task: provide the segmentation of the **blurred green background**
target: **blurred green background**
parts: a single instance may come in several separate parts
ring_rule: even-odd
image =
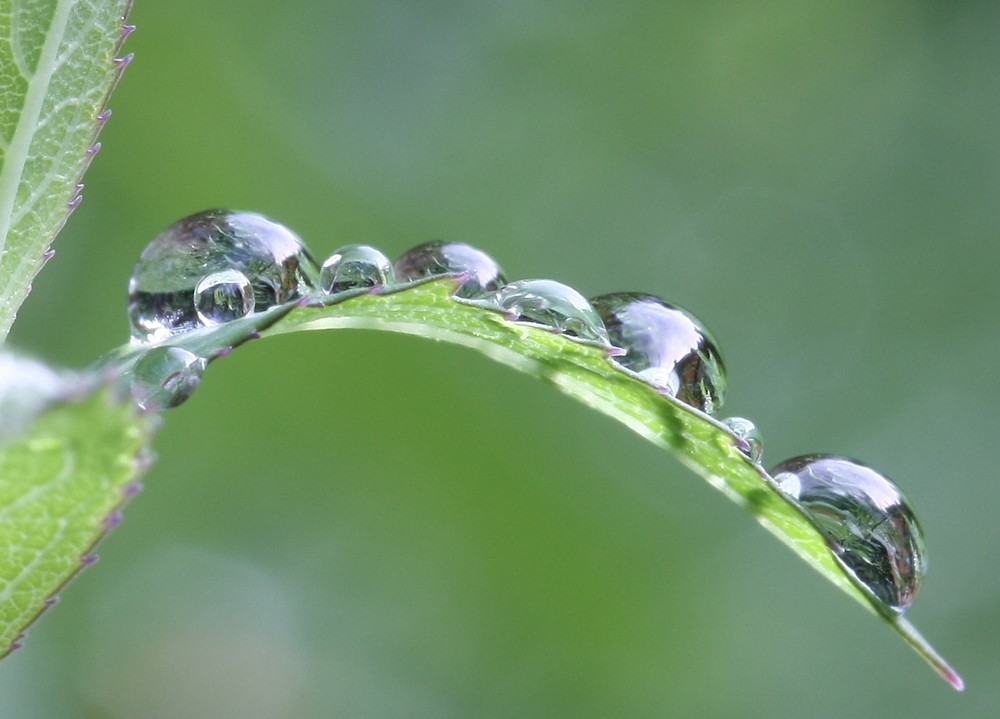
[[[160,458],[122,524],[100,547],[101,563],[79,576],[0,670],[0,715],[19,719],[157,717],[983,717],[1000,705],[1000,586],[996,423],[1000,244],[1000,4],[991,1],[701,2],[377,2],[137,0],[127,49],[137,55],[118,90],[84,196],[16,323],[11,343],[59,363],[80,367],[126,339],[125,290],[132,264],[151,237],[180,216],[214,205],[262,211],[298,230],[319,256],[349,242],[372,243],[393,256],[429,238],[463,239],[492,253],[512,277],[554,277],[590,295],[617,290],[649,291],[692,309],[719,337],[731,372],[726,413],[753,417],[765,434],[765,465],[814,450],[859,457],[895,478],[917,507],[930,545],[930,573],[910,617],[964,675],[969,689],[957,696],[884,626],[834,589],[705,483],[629,431],[538,382],[462,348],[361,331],[310,333],[251,344],[212,366],[195,398],[167,416],[156,445]]]

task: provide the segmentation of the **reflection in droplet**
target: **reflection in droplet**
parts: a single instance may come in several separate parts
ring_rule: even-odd
[[[395,261],[395,271],[398,281],[411,281],[446,274],[462,273],[466,275],[455,295],[462,298],[473,298],[499,289],[506,281],[502,270],[496,261],[480,250],[464,243],[438,241],[434,241],[415,246]]]
[[[333,253],[321,266],[319,282],[321,290],[329,295],[352,289],[383,286],[394,282],[394,272],[392,263],[380,250],[367,245],[355,244],[342,247]]]
[[[778,488],[802,507],[820,529],[836,557],[886,606],[901,613],[909,607],[917,594],[926,568],[926,563],[922,531],[910,505],[897,487],[882,474],[856,461],[837,456],[817,454],[793,458],[778,465],[770,472]]]
[[[248,315],[255,307],[255,297],[249,279],[239,271],[230,269],[208,274],[197,283],[194,292],[194,302],[198,318],[207,326],[222,324]]]
[[[740,452],[757,465],[761,462],[763,451],[762,435],[754,423],[749,419],[734,416],[723,419],[721,423],[727,427],[735,437],[736,445]]]
[[[578,338],[610,346],[607,332],[601,319],[584,296],[568,285],[550,279],[528,279],[514,281],[502,287],[492,295],[481,298],[480,303],[505,311],[510,319],[541,324]]]
[[[172,335],[203,326],[194,301],[196,285],[207,275],[228,270],[238,271],[246,277],[253,291],[254,309],[260,311],[298,298],[312,291],[318,278],[318,269],[300,238],[284,226],[256,213],[216,209],[201,212],[178,221],[155,238],[145,248],[135,266],[129,284],[128,312],[133,337],[139,341],[159,342]]]
[[[653,295],[638,293],[610,293],[590,300],[605,324],[612,345],[624,349],[624,355],[614,359],[617,363],[637,373],[668,394],[707,413],[713,413],[722,406],[726,388],[726,372],[718,346],[706,328],[689,313]]]
[[[208,361],[183,348],[162,346],[152,348],[139,358],[132,369],[131,382],[131,390],[133,397],[139,406],[148,411],[161,411],[178,406],[188,399],[195,392]]]

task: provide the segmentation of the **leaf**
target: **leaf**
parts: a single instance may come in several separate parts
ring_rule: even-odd
[[[149,462],[146,450],[156,417],[140,414],[130,399],[125,401],[109,382],[94,382],[92,378],[60,380],[60,392],[48,392],[55,374],[46,375],[18,360],[9,374],[9,357],[2,357],[4,374],[0,379],[0,406],[6,414],[11,405],[5,401],[11,381],[23,384],[26,377],[40,377],[43,385],[34,396],[47,396],[46,408],[34,403],[28,411],[36,415],[26,430],[0,438],[0,657],[15,649],[25,629],[50,604],[56,592],[85,565],[93,561],[92,548],[118,520],[118,510],[134,490],[137,477]]]
[[[742,455],[731,432],[711,417],[656,390],[637,375],[610,363],[607,349],[559,334],[542,327],[508,320],[500,313],[472,305],[452,297],[457,280],[445,277],[376,293],[358,290],[337,294],[312,305],[286,305],[215,328],[205,328],[174,337],[162,344],[182,347],[210,359],[259,331],[265,336],[310,330],[357,328],[400,332],[470,347],[518,370],[549,381],[569,395],[619,421],[644,438],[667,451],[743,508],[827,579],[886,622],[952,686],[961,690],[962,680],[907,620],[887,608],[838,561],[813,521],[779,491],[765,471]],[[119,370],[126,379],[142,348],[130,345],[108,357],[106,363],[120,363]]]
[[[130,29],[122,24],[132,0],[0,0],[0,223],[0,345],[4,341],[34,277],[51,254],[48,246],[80,199],[80,179],[99,147],[94,140],[109,114],[103,111],[108,97],[129,58],[114,59]]]

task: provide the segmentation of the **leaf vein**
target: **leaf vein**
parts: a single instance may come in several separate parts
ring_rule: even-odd
[[[57,518],[55,523],[56,529],[49,541],[40,549],[35,552],[30,562],[22,566],[16,575],[10,578],[0,592],[0,604],[7,602],[24,581],[26,577],[30,577],[37,567],[43,562],[49,560],[53,547],[59,546],[68,526],[67,516]],[[60,471],[49,481],[37,486],[10,505],[0,515],[0,519],[6,520],[11,511],[34,502],[38,497],[50,491],[55,487],[66,482],[71,479],[75,468],[75,462],[69,448],[64,448],[62,465]]]
[[[42,110],[49,85],[58,66],[56,62],[60,45],[65,37],[68,21],[76,0],[58,0],[39,60],[38,67],[30,79],[24,101],[0,174],[0,253],[5,248],[7,236],[12,226],[14,204],[24,168],[30,157],[32,143]],[[6,296],[7,288],[1,288],[0,296]]]

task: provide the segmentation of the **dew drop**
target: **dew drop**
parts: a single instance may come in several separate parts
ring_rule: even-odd
[[[754,423],[750,420],[742,417],[729,417],[720,421],[731,431],[735,438],[736,447],[749,459],[757,465],[761,462],[763,451],[763,443],[761,434]]]
[[[132,370],[131,385],[132,396],[140,407],[148,411],[161,411],[179,406],[195,392],[208,361],[183,348],[162,346],[150,349],[137,360]]]
[[[573,288],[553,280],[543,279],[516,280],[503,286],[492,295],[478,301],[506,312],[510,319],[544,325],[580,339],[592,341],[610,347],[608,334],[601,319],[588,300]]]
[[[175,334],[205,326],[195,304],[195,288],[206,276],[230,270],[241,273],[250,283],[256,312],[309,294],[316,285],[319,270],[300,238],[284,226],[256,213],[215,209],[198,213],[178,221],[161,233],[145,248],[135,266],[129,284],[128,313],[133,337],[139,341],[159,342]]]
[[[395,274],[400,281],[411,281],[445,274],[462,273],[466,275],[455,294],[459,297],[469,299],[497,290],[507,282],[502,270],[496,261],[480,250],[464,243],[434,241],[415,246],[395,261]]]
[[[837,456],[819,454],[796,457],[779,464],[770,472],[779,490],[799,504],[815,522],[840,562],[886,606],[902,614],[917,595],[926,567],[925,552],[922,531],[910,505],[900,491],[888,478],[871,468],[852,460]]]
[[[624,355],[615,358],[615,362],[635,372],[664,392],[707,413],[713,413],[722,406],[726,387],[725,367],[716,342],[706,328],[689,313],[653,295],[638,293],[612,293],[593,298],[591,302],[605,324],[612,344],[624,350]]]
[[[394,283],[395,277],[392,263],[380,250],[367,245],[356,244],[343,247],[334,252],[322,265],[319,281],[321,290],[329,295],[352,289],[381,286]]]
[[[255,300],[253,289],[247,277],[237,270],[225,270],[207,275],[199,281],[194,290],[194,300],[197,316],[204,325],[211,326],[225,323],[246,316],[254,310]]]

